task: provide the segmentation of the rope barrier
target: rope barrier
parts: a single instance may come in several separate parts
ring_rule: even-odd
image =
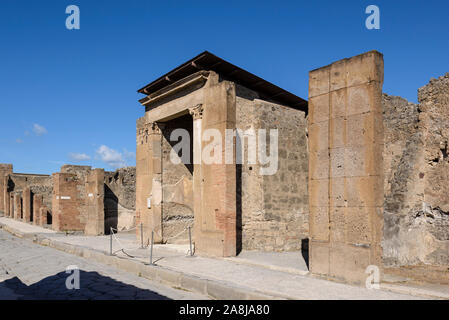
[[[120,241],[116,235],[120,232],[117,228],[110,227],[112,237],[118,243],[121,248],[120,249],[113,252],[112,253],[112,254],[116,254],[118,252],[122,252],[126,255],[132,258],[133,258],[137,257],[126,252],[125,250],[135,250],[140,249],[143,247],[130,248],[126,248]],[[178,237],[188,230],[194,225],[192,224],[187,226],[183,229],[183,230],[173,236],[167,237],[164,240],[166,241],[172,239],[174,239]],[[163,238],[161,232],[160,234],[160,229],[157,233],[154,229],[153,232],[159,236],[161,238]],[[128,232],[137,229],[140,225],[127,230],[125,231]],[[191,250],[188,250],[187,254],[192,254]],[[118,232],[113,232],[116,231]],[[112,246],[111,249],[112,251]]]
[[[118,232],[116,233],[121,232],[128,232],[134,230],[138,228],[138,226],[136,226],[130,229],[122,230],[115,229],[117,228],[110,227],[112,231],[113,230]]]
[[[163,240],[167,240],[176,238],[182,234],[190,228],[188,227],[192,227],[193,225],[194,224],[190,225],[184,228],[184,230],[183,230],[177,234],[173,236],[169,237],[167,237]],[[161,238],[163,237],[161,236],[160,236]]]
[[[126,248],[120,241],[117,237],[116,234],[120,233],[119,232],[119,230],[115,228],[111,227],[110,226],[111,234],[111,235],[119,245],[122,248],[111,253],[113,254],[113,255],[120,251],[124,253],[126,255],[132,258],[134,258],[137,256],[134,256],[126,252],[125,250],[135,250],[140,248]],[[127,232],[132,231],[138,228],[136,226],[132,228],[125,231]],[[113,232],[116,231],[117,231],[117,233]],[[112,248],[111,246],[111,250],[112,252]]]
[[[125,247],[118,239],[115,235],[115,233],[112,233],[113,238],[115,239],[122,249],[120,250],[132,250],[136,248],[125,248]]]

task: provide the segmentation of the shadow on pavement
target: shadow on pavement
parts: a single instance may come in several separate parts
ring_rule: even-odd
[[[79,269],[80,289],[70,289],[66,288],[66,280],[74,273],[61,272],[52,276],[45,278],[40,281],[29,286],[21,282],[19,278],[15,277],[4,281],[0,283],[0,297],[8,299],[8,298],[20,300],[168,300],[170,299],[150,290],[142,289],[129,284],[123,283],[102,275],[96,272],[87,272]],[[73,284],[75,282],[69,281]]]

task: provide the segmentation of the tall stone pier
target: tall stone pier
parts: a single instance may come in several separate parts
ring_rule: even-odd
[[[325,67],[311,71],[309,81],[309,141],[310,155],[309,162],[310,240],[310,270],[314,274],[354,283],[364,283],[367,276],[366,268],[371,265],[376,265],[381,271],[381,244],[383,224],[383,129],[381,100],[383,79],[383,56],[375,50],[361,55],[339,61]]]
[[[8,175],[12,173],[13,172],[13,168],[12,164],[0,164],[0,213],[2,213],[6,215],[9,215],[9,206],[8,185]]]

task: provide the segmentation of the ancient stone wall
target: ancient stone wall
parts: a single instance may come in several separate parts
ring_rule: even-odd
[[[383,57],[377,52],[373,51],[352,58],[341,60],[330,65],[310,72],[309,85],[309,160],[310,250],[310,269],[312,273],[334,278],[354,283],[363,283],[366,278],[365,270],[370,265],[381,266],[381,246],[383,223],[383,127],[381,98],[383,78]]]
[[[276,173],[272,175],[262,175],[260,171],[262,165],[258,162],[254,163],[248,162],[248,136],[243,135],[244,149],[244,160],[242,165],[237,165],[237,174],[240,178],[237,182],[238,212],[241,217],[241,228],[242,246],[243,250],[289,251],[301,249],[302,240],[308,238],[308,156],[306,130],[307,124],[304,112],[258,99],[258,94],[241,86],[237,85],[236,112],[237,128],[249,133],[248,129],[254,130],[256,141],[259,128],[267,130],[267,153],[270,149],[270,129],[278,129],[278,165]],[[240,149],[240,144],[235,147]]]
[[[87,217],[84,230],[84,234],[89,235],[101,235],[105,233],[105,208],[104,210],[105,193],[104,182],[105,178],[104,169],[95,169],[90,171],[86,178],[86,188],[87,196],[86,201]]]
[[[439,267],[449,265],[449,200],[448,189],[449,167],[448,152],[449,130],[449,74],[433,80],[418,91],[419,106],[398,97],[383,96],[385,136],[385,148],[384,152],[385,170],[385,202],[383,256],[385,266],[393,267],[404,266],[419,267],[423,265]]]
[[[126,230],[132,228],[136,225],[135,211],[136,205],[136,167],[125,167],[112,172],[105,172],[104,186],[105,192],[104,206],[105,214],[105,229],[107,233],[111,226],[112,227],[121,230]]]
[[[79,176],[75,173],[60,172],[53,174],[54,183],[53,202],[52,229],[58,231],[84,231],[87,218],[86,195],[85,193],[87,172],[83,172],[83,176]],[[79,191],[81,190],[85,191],[82,193]]]
[[[22,211],[19,219],[22,219],[26,222],[33,222],[34,220],[33,198],[37,195],[42,195],[44,203],[51,212],[52,204],[52,180],[51,176],[30,174],[11,173],[3,177],[3,194],[5,213],[8,216],[14,216],[14,207],[11,211],[11,201],[8,201],[8,198],[12,198],[14,193],[20,194],[21,208]]]
[[[144,243],[148,243],[153,229],[155,229],[160,232],[162,228],[160,208],[154,204],[153,197],[153,183],[154,175],[160,172],[159,157],[160,159],[160,152],[157,152],[160,147],[160,139],[158,139],[157,129],[153,124],[149,123],[145,116],[136,120],[136,210],[136,224],[144,224],[143,233]],[[137,236],[140,240],[140,228],[137,228]],[[160,242],[161,240],[156,234],[155,242]]]
[[[383,256],[383,261],[386,266],[397,264],[401,259],[404,264],[415,263],[410,259],[401,247],[409,248],[410,244],[407,240],[409,232],[407,225],[414,219],[413,214],[421,210],[422,204],[420,186],[422,182],[419,176],[419,168],[422,161],[422,152],[423,148],[421,132],[418,127],[419,119],[419,112],[418,105],[411,103],[404,99],[384,94],[382,101],[383,106],[384,132],[385,143],[384,148],[384,223]],[[410,234],[413,243],[417,234]],[[418,247],[411,249],[416,250],[423,244],[417,243]]]
[[[8,200],[9,203],[9,201],[7,193],[7,184],[5,184],[5,182],[4,177],[12,173],[13,172],[13,168],[12,164],[0,164],[0,213],[8,214],[6,209],[10,206],[9,205],[5,205],[5,201]],[[8,212],[9,214],[9,209]]]

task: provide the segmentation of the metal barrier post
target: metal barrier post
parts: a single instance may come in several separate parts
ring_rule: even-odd
[[[113,235],[113,231],[111,226],[110,231],[110,256],[112,256],[112,251]]]
[[[154,235],[154,231],[152,231],[151,238],[150,256],[150,265],[153,265],[153,251]]]
[[[191,229],[190,225],[189,227],[189,236],[190,252],[190,256],[193,256],[192,245]]]
[[[140,232],[141,244],[141,248],[144,248],[143,243],[143,223],[141,223],[140,226]]]

